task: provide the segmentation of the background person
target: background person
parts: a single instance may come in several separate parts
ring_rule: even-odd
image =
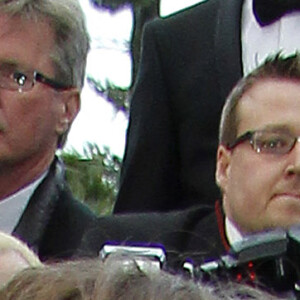
[[[299,1],[295,1],[297,8],[288,7],[292,1],[234,0],[208,0],[175,15],[148,23],[144,30],[141,59],[138,75],[130,102],[130,115],[125,152],[123,161],[118,198],[114,209],[114,213],[157,211],[167,211],[186,208],[200,203],[212,205],[215,200],[221,198],[214,180],[215,166],[216,161],[215,156],[218,144],[218,123],[224,100],[239,78],[249,73],[271,53],[276,53],[282,48],[289,54],[300,48],[300,22]],[[287,10],[281,13],[282,8]]]
[[[0,289],[0,300],[31,300],[38,299],[61,300],[125,300],[129,299],[148,300],[162,299],[167,300],[179,300],[183,299],[198,300],[211,300],[222,299],[227,300],[236,299],[272,299],[276,300],[277,298],[258,289],[251,288],[245,285],[230,283],[228,285],[221,282],[215,287],[206,285],[202,283],[187,279],[178,274],[172,274],[159,269],[151,272],[141,270],[135,260],[135,257],[131,257],[112,255],[107,261],[103,262],[99,259],[72,261],[67,261],[49,265],[42,268],[32,269],[26,269],[17,275],[2,289]]]
[[[165,248],[169,265],[178,269],[188,257],[196,263],[201,263],[207,259],[216,259],[229,250],[231,245],[242,241],[253,234],[276,228],[287,229],[300,223],[300,146],[298,142],[300,133],[300,53],[288,57],[277,55],[269,59],[261,66],[239,81],[227,99],[221,116],[219,145],[217,155],[216,180],[222,191],[222,202],[216,201],[215,210],[201,205],[182,211],[166,213],[149,213],[116,215],[99,219],[85,235],[80,250],[90,255],[97,256],[104,243],[137,243],[147,245],[160,244]]]
[[[61,262],[45,264],[43,268],[32,268],[26,269],[17,275],[0,290],[0,299],[7,300],[17,299],[28,300],[40,299],[59,300],[91,300],[94,289],[95,281],[98,275],[103,269],[101,261],[97,259],[98,260],[63,261]]]
[[[63,163],[55,155],[57,148],[63,147],[68,131],[80,108],[80,91],[83,85],[87,52],[89,48],[89,40],[85,25],[83,13],[77,0],[14,0],[10,1],[0,0],[0,217],[0,230],[11,233],[27,243],[43,260],[50,257],[70,257],[79,243],[85,228],[95,216],[86,207],[74,199],[65,180]]]

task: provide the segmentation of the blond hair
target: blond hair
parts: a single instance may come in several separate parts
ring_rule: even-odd
[[[43,265],[36,254],[24,243],[22,242],[18,239],[17,238],[3,232],[0,232],[0,253],[3,251],[14,251],[18,253],[28,264],[29,267],[39,267],[43,266]]]

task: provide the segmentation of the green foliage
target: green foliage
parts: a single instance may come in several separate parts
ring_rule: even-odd
[[[116,86],[110,80],[106,80],[104,85],[100,82],[102,81],[97,80],[92,77],[88,75],[87,80],[92,87],[93,87],[95,91],[110,103],[112,104],[116,111],[123,111],[126,115],[128,112],[129,106],[128,99],[129,89]]]
[[[149,21],[159,16],[160,0],[89,0],[97,9],[104,10],[108,9],[112,13],[113,13],[124,7],[130,7],[133,13],[133,24],[131,37],[130,41],[124,41],[125,48],[127,49],[131,55],[132,62],[131,75],[132,81],[130,86],[126,88],[116,86],[108,80],[103,84],[91,76],[88,76],[88,81],[92,87],[94,87],[96,92],[102,96],[106,100],[112,104],[117,111],[122,111],[128,114],[129,104],[129,94],[130,94],[138,72],[140,60],[141,41],[144,25]]]
[[[108,148],[104,148],[102,152],[97,145],[88,143],[84,150],[84,157],[74,150],[71,152],[63,152],[62,157],[66,165],[66,178],[75,197],[86,203],[97,215],[110,214],[112,211],[118,189],[118,181],[121,163],[121,158],[111,154]]]

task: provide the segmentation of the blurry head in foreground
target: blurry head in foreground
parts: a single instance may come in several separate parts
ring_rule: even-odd
[[[125,257],[117,257],[112,255],[104,263],[98,259],[64,262],[48,265],[43,268],[27,269],[21,272],[10,281],[5,288],[0,291],[0,299],[11,300],[36,300],[40,299],[57,300],[124,300],[130,299],[137,300],[205,300],[230,299],[278,299],[268,294],[243,285],[222,285],[222,283],[217,287],[206,286],[189,279],[184,278],[180,275],[176,274],[171,274],[160,269],[154,270],[145,269],[138,261],[133,258]]]
[[[16,238],[10,235],[0,232],[0,286],[2,286],[12,278],[16,274],[22,270],[29,267],[33,268],[37,267],[41,267],[42,265],[38,258],[26,245]]]

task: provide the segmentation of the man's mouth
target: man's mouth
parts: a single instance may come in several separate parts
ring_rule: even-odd
[[[300,201],[300,193],[298,192],[282,192],[284,193],[279,193],[273,194],[275,195],[271,198],[282,199],[294,199],[298,201]]]

